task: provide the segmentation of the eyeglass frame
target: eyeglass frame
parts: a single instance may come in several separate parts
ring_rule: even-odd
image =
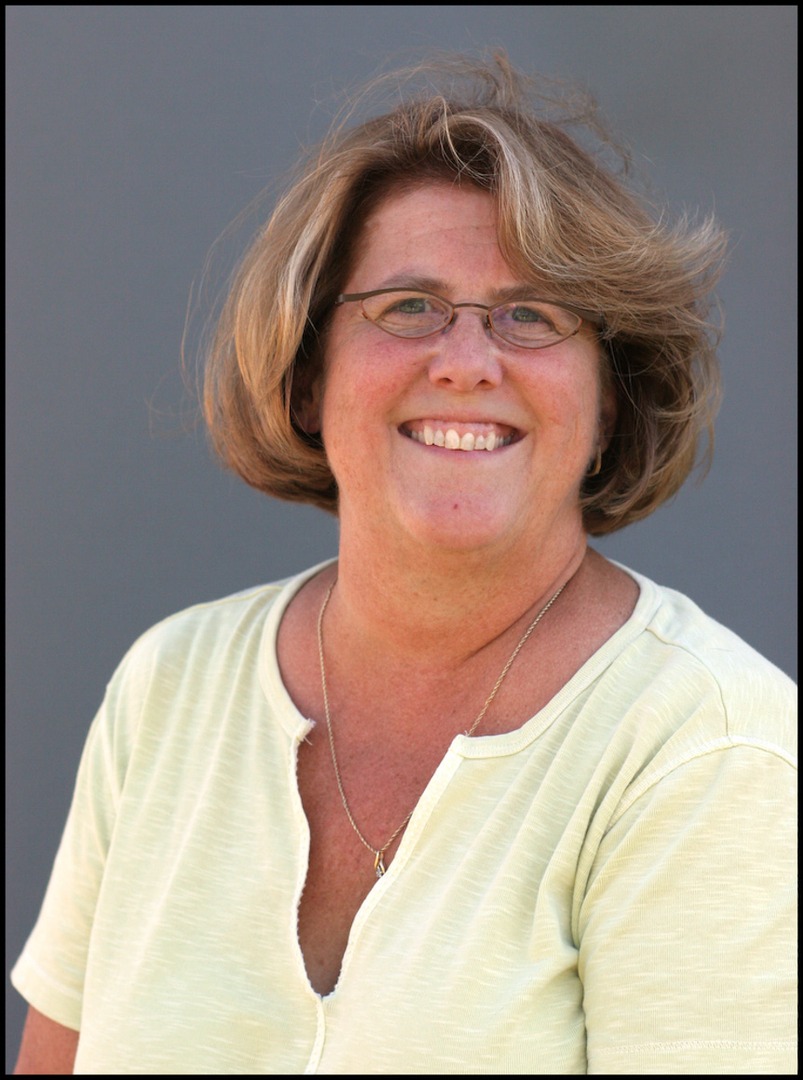
[[[545,345],[527,345],[509,341],[494,326],[491,317],[493,311],[515,301],[509,301],[487,306],[476,302],[462,302],[455,304],[441,296],[428,290],[402,286],[394,288],[382,288],[354,294],[339,294],[334,302],[334,307],[349,302],[358,302],[381,294],[402,293],[430,296],[451,308],[451,316],[444,325],[423,334],[408,335],[394,333],[372,319],[361,309],[364,318],[389,335],[405,340],[418,340],[444,331],[454,323],[459,308],[471,307],[478,308],[485,313],[485,326],[504,342],[515,347],[536,350],[550,347],[561,343],[578,333],[583,321],[589,322],[601,330],[604,326],[604,319],[593,312],[571,305],[533,296],[524,296],[520,302],[531,301],[553,305],[576,316],[582,320],[572,332]]]

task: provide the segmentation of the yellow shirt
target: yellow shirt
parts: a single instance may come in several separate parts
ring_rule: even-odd
[[[565,1074],[795,1074],[796,989],[795,686],[788,678],[683,596],[635,574],[641,595],[633,615],[542,711],[513,733],[469,738],[457,734],[419,802],[387,873],[373,888],[355,918],[338,985],[322,999],[307,982],[297,936],[296,910],[305,876],[310,835],[294,777],[297,749],[312,723],[297,712],[281,681],[275,654],[276,631],[287,601],[314,569],[288,583],[263,586],[179,613],[152,628],[135,643],[115,673],[87,739],[70,814],[38,921],[11,976],[16,989],[46,1016],[81,1031],[75,1072],[89,1074],[403,1074],[424,1073]]]

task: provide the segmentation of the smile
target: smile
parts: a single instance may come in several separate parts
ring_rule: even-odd
[[[512,444],[517,438],[516,433],[510,428],[491,423],[459,423],[435,420],[428,420],[404,425],[399,429],[405,436],[424,445],[440,447],[450,450],[471,451],[482,450],[491,451]]]

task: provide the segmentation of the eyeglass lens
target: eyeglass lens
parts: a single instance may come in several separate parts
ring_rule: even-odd
[[[450,323],[461,304],[455,305],[431,294],[408,291],[388,291],[361,300],[362,309],[366,317],[388,333],[402,337],[421,337],[438,332]],[[559,342],[575,333],[582,321],[579,315],[544,301],[522,299],[499,305],[487,313],[492,328],[498,336],[511,343],[525,347],[536,348]],[[481,305],[476,305],[477,311],[485,317],[486,313]]]

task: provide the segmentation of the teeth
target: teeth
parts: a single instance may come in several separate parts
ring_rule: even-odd
[[[410,431],[409,434],[412,439],[428,446],[435,446],[453,450],[471,451],[476,450],[483,450],[492,451],[498,447],[508,445],[512,440],[512,435],[506,438],[489,433],[485,435],[467,432],[461,436],[455,429],[449,428],[445,430],[425,425],[422,432]]]

